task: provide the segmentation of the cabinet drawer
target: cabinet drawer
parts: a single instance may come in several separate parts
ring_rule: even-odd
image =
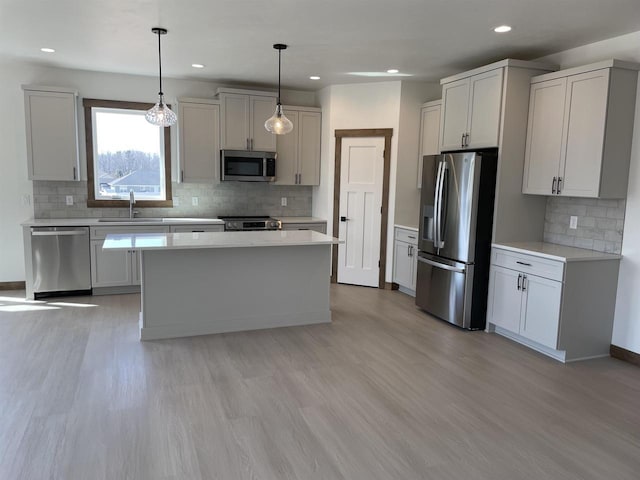
[[[282,224],[282,230],[312,230],[321,233],[326,233],[326,223],[300,223],[292,224]]]
[[[541,258],[533,255],[524,254],[498,248],[492,248],[492,264],[525,273],[536,275],[545,278],[558,281],[563,281],[564,275],[564,262]]]
[[[148,233],[169,233],[169,227],[157,226],[138,226],[134,227],[124,226],[118,227],[91,227],[90,232],[91,236],[91,240],[104,239],[109,234],[125,234]]]
[[[409,243],[413,245],[417,245],[418,232],[401,228],[395,228],[395,239],[401,241]]]
[[[189,233],[196,232],[194,233],[203,232],[224,232],[224,225],[193,225],[172,226],[170,230],[172,234],[173,233]]]

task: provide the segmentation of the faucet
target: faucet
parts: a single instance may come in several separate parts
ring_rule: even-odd
[[[136,202],[135,197],[133,190],[130,191],[129,200],[129,217],[130,219],[134,218],[134,217],[137,212],[133,211],[133,206]]]

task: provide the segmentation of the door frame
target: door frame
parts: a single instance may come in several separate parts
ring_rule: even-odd
[[[391,139],[393,135],[393,128],[384,129],[335,129],[335,162],[334,185],[333,226],[333,236],[337,235],[339,231],[341,163],[342,138],[348,137],[358,137],[362,138],[381,137],[385,138],[384,155],[382,205],[380,240],[378,288],[382,289],[386,287],[385,277],[386,273],[387,231],[388,226],[389,190]],[[337,283],[338,257],[338,247],[332,249],[332,268],[331,283]]]

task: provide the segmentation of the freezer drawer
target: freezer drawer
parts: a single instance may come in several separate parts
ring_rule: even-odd
[[[71,291],[89,291],[91,287],[89,243],[89,227],[44,227],[44,228],[31,228],[31,247],[33,290],[34,294]]]

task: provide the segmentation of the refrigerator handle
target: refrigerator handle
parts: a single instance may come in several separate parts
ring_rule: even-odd
[[[440,230],[440,221],[439,217],[440,213],[440,184],[441,174],[443,166],[443,162],[441,160],[438,164],[438,168],[436,178],[434,204],[433,227],[433,238],[435,249],[439,248],[440,242],[439,234]]]
[[[419,262],[427,264],[434,267],[457,273],[464,273],[466,272],[465,268],[460,268],[433,261],[419,256],[418,259]]]

